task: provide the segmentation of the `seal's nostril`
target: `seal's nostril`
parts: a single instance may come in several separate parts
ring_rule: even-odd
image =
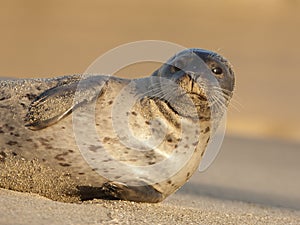
[[[170,70],[172,74],[175,73],[179,71],[181,71],[181,69],[175,66],[171,66]]]

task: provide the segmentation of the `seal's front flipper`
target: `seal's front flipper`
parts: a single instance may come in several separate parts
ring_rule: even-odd
[[[145,183],[144,185],[140,186],[128,186],[124,184],[116,182],[106,182],[102,187],[103,192],[108,196],[106,197],[112,197],[117,199],[130,201],[155,203],[163,201],[165,198],[165,196],[154,188],[154,187]]]
[[[25,126],[32,130],[39,130],[47,127],[59,121],[63,118],[68,115],[79,106],[96,98],[103,93],[103,88],[105,84],[109,78],[108,76],[93,76],[82,80],[68,84],[64,84],[47,90],[40,95],[33,101],[29,107],[25,120],[26,123]]]

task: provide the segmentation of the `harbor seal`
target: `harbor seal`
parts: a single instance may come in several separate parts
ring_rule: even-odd
[[[0,80],[0,167],[0,187],[38,193],[54,199],[58,199],[41,190],[46,187],[34,188],[37,184],[31,176],[32,164],[37,165],[39,173],[45,167],[58,174],[57,185],[63,176],[71,180],[70,185],[62,187],[75,189],[82,195],[86,194],[89,198],[106,197],[141,202],[160,202],[173,193],[186,183],[198,167],[207,145],[226,109],[233,94],[235,79],[232,67],[228,61],[217,53],[200,49],[186,49],[172,57],[149,77],[131,80],[111,76],[99,75],[90,76],[76,75],[47,79]],[[12,183],[10,177],[17,179],[25,169],[27,175]],[[39,183],[47,183],[48,179],[56,179],[46,174]],[[11,164],[15,167],[12,173]],[[27,166],[19,166],[25,162]],[[128,99],[133,101],[129,105]]]

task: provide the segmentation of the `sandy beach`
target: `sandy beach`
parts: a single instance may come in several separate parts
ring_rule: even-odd
[[[113,224],[168,224],[172,223],[183,224],[300,224],[300,184],[297,173],[300,169],[298,160],[300,156],[299,145],[276,141],[248,140],[235,137],[226,137],[222,150],[214,164],[205,172],[196,172],[190,181],[181,189],[162,203],[152,204],[102,200],[97,199],[76,203],[66,203],[54,201],[35,194],[23,193],[0,189],[0,224]],[[283,149],[286,153],[285,157],[280,156]]]
[[[196,199],[186,196],[176,195],[172,197],[166,202],[157,204],[135,203],[131,202],[113,201],[96,200],[79,204],[75,204],[55,202],[33,194],[25,194],[4,190],[0,190],[0,224],[10,225],[25,224],[37,225],[42,224],[56,225],[63,224],[263,224],[294,224],[296,225],[300,223],[300,212],[283,209],[274,208],[240,202],[222,201],[207,197],[199,197]]]
[[[237,80],[234,98],[228,112],[227,131],[220,153],[212,165],[205,172],[196,172],[188,183],[162,203],[154,204],[146,204],[96,199],[82,202],[75,196],[73,200],[57,197],[57,191],[62,192],[67,189],[69,184],[54,186],[61,176],[49,171],[50,183],[44,182],[38,171],[45,168],[36,168],[34,175],[38,185],[34,186],[35,190],[46,188],[40,192],[50,198],[35,194],[0,189],[0,225],[33,224],[182,224],[300,224],[300,181],[299,177],[300,165],[300,119],[299,89],[300,53],[300,1],[293,0],[240,1],[236,0],[226,1],[218,0],[210,2],[199,0],[165,2],[154,0],[149,2],[134,0],[119,2],[112,2],[101,0],[45,1],[29,0],[25,2],[18,0],[2,0],[0,11],[1,36],[0,41],[0,78],[23,78],[52,77],[83,73],[96,58],[119,45],[141,40],[159,40],[172,42],[190,48],[194,47],[212,50],[224,55],[233,64]],[[157,63],[149,62],[129,66],[118,71],[116,75],[128,78],[146,76],[158,67]],[[15,187],[22,186],[18,182],[22,176],[30,176],[25,173],[1,182],[2,186],[8,181]]]

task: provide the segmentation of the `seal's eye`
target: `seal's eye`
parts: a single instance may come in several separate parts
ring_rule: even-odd
[[[172,72],[170,73],[175,73],[181,70],[181,69],[175,66],[171,66],[170,71]]]
[[[212,67],[212,72],[217,75],[219,75],[223,73],[223,70],[219,67],[214,67],[213,69]]]

